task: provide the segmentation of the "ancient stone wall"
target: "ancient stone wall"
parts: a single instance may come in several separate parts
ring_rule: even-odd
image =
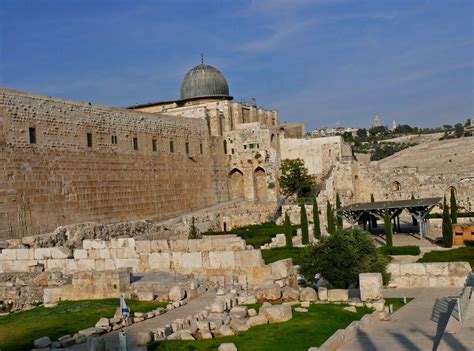
[[[226,159],[221,147],[223,141],[209,136],[208,127],[205,120],[151,114],[27,94],[5,89],[0,89],[0,237],[12,238],[49,232],[61,225],[93,221],[107,223],[146,218],[166,218],[185,212],[215,204],[228,199]]]

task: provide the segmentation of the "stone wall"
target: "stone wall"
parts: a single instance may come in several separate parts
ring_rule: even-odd
[[[390,263],[388,266],[388,272],[392,274],[389,286],[400,288],[416,288],[439,287],[463,287],[466,281],[467,276],[471,270],[471,265],[467,262],[444,262],[440,263]]]
[[[93,221],[108,223],[147,218],[165,218],[215,204],[228,199],[226,158],[222,150],[222,139],[210,137],[206,120],[194,118],[180,118],[88,104],[23,93],[5,89],[0,89],[0,238],[15,238],[49,232],[61,225]],[[30,128],[34,128],[36,143],[30,143]],[[88,133],[91,143],[88,147]],[[174,149],[171,153],[171,141]]]
[[[136,240],[132,238],[119,238],[108,241],[98,240],[84,240],[82,248],[72,250],[68,248],[61,247],[19,249],[3,249],[0,254],[0,273],[21,272],[28,272],[36,270],[42,266],[46,272],[61,272],[65,274],[71,274],[83,271],[105,271],[126,268],[131,268],[133,272],[175,272],[181,274],[193,274],[198,277],[209,277],[216,276],[221,277],[227,282],[240,279],[239,274],[247,283],[247,275],[253,270],[264,266],[260,250],[248,249],[244,240],[233,235],[211,236],[200,239],[186,240]],[[258,277],[251,282],[258,282]]]

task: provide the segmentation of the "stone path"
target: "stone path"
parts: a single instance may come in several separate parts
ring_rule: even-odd
[[[384,297],[414,297],[414,300],[393,314],[392,321],[376,323],[367,331],[359,331],[358,336],[339,350],[345,351],[373,351],[377,350],[392,351],[408,350],[413,351],[427,351],[436,350],[448,318],[448,305],[444,297],[458,295],[460,288],[418,288],[414,289],[384,289]],[[455,347],[446,350],[469,351],[467,344],[460,341],[454,335],[452,343]]]
[[[212,290],[192,300],[187,304],[157,317],[132,325],[130,327],[120,330],[126,330],[129,347],[130,350],[146,350],[146,347],[141,347],[137,346],[137,341],[138,333],[144,331],[151,331],[169,324],[177,318],[185,318],[186,316],[195,314],[209,306],[214,301],[216,294]],[[114,331],[101,336],[105,341],[107,351],[114,351],[119,350],[119,331]],[[87,351],[87,344],[73,345],[67,350],[76,351]]]

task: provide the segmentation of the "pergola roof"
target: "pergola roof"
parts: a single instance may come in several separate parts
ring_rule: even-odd
[[[373,210],[394,209],[405,208],[428,207],[436,206],[442,199],[440,196],[435,198],[427,198],[407,200],[399,200],[385,201],[362,203],[358,203],[350,205],[343,207],[338,210],[340,212],[367,211]]]

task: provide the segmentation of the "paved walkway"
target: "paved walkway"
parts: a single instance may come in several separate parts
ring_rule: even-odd
[[[186,316],[195,314],[209,306],[214,300],[215,296],[215,292],[212,290],[192,300],[187,304],[179,308],[169,311],[163,315],[134,324],[127,328],[120,330],[126,330],[128,342],[130,350],[146,350],[146,347],[141,347],[137,346],[137,338],[139,332],[147,331],[151,331],[169,324],[177,318],[185,318]],[[119,331],[114,331],[101,336],[105,341],[107,351],[114,351],[119,350]],[[74,351],[87,351],[87,344],[73,345],[67,350]]]
[[[392,321],[376,323],[367,331],[360,331],[353,340],[340,349],[344,351],[373,351],[377,350],[392,351],[408,350],[413,351],[427,351],[436,350],[448,318],[448,304],[444,297],[458,295],[460,288],[417,288],[415,289],[386,289],[383,297],[414,297],[415,299],[392,315]],[[467,351],[473,349],[453,336],[452,347],[445,350]]]

